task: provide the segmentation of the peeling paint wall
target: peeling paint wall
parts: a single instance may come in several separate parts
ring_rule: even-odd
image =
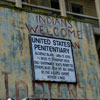
[[[59,99],[100,99],[100,68],[97,55],[94,38],[93,34],[93,30],[91,25],[86,23],[76,22],[72,21],[68,22],[63,19],[63,20],[50,17],[26,12],[22,12],[6,8],[0,7],[0,99],[4,100],[5,99],[9,97],[13,98],[17,100],[20,100],[26,97],[34,98],[38,98]],[[30,48],[29,37],[30,34],[36,34],[44,36],[54,37],[58,38],[71,39],[73,44],[73,52],[74,56],[75,64],[77,79],[77,84],[60,83],[42,82],[33,82],[33,78],[31,60]],[[37,19],[40,18],[41,16],[41,19]]]

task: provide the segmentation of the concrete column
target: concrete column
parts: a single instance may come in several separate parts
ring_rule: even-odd
[[[16,0],[16,7],[22,7],[22,0]]]
[[[99,21],[99,27],[100,25],[100,0],[95,0],[96,10],[97,10],[97,14]]]
[[[59,0],[59,4],[61,13],[62,16],[66,16],[66,9],[65,4],[65,0]]]

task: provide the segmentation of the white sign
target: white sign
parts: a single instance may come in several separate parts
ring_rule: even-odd
[[[33,35],[34,36],[30,36],[31,43],[32,49],[32,53],[33,61],[32,61],[34,66],[35,80],[46,81],[64,82],[67,82],[76,83],[76,79],[75,68],[73,58],[72,52],[71,41],[69,40],[65,40],[61,39],[51,38],[39,36]]]

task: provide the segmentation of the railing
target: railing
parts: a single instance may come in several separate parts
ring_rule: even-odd
[[[7,4],[11,4],[15,5],[16,1],[15,3],[15,0],[0,0],[0,2],[7,3]]]
[[[48,7],[41,6],[37,5],[30,4],[25,2],[22,2],[22,7],[25,8],[29,7],[34,10],[35,9],[43,10],[48,11],[48,13],[52,15],[53,14],[61,15],[60,14],[60,10]]]
[[[69,11],[66,11],[67,16],[73,16],[83,21],[83,22],[87,22],[92,24],[96,27],[98,27],[99,26],[98,19],[97,17],[85,15],[83,14],[74,13]],[[48,12],[48,13],[52,15],[53,14],[55,14],[60,15],[61,13],[60,9],[56,9],[48,7],[41,6],[37,5],[30,4],[26,2],[22,2],[22,7],[25,8],[29,8],[33,10],[35,9],[44,10]],[[15,4],[16,2],[15,1],[17,0],[0,0],[3,1],[7,1],[5,2]]]

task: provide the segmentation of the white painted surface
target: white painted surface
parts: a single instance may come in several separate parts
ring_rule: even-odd
[[[76,82],[75,72],[75,68],[72,54],[71,42],[69,40],[65,40],[59,39],[51,38],[36,36],[31,36],[32,50],[33,59],[32,61],[34,62],[34,66],[32,67],[34,67],[35,75],[35,80],[48,81],[65,82]]]

